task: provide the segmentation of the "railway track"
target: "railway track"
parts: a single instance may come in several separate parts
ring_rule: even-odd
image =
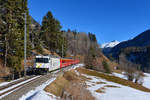
[[[15,95],[12,96],[18,96],[16,94],[18,94],[19,89],[22,89],[23,91],[23,88],[30,86],[35,83],[37,82],[38,84],[38,81],[41,82],[39,81],[45,78],[45,80],[49,80],[47,79],[51,78],[56,75],[57,77],[57,75],[62,73],[67,70],[71,68],[72,67],[67,67],[62,69],[61,68],[58,72],[58,70],[51,73],[49,73],[45,75],[34,76],[28,77],[27,78],[16,81],[4,86],[1,86],[0,89],[0,99],[5,100],[13,100],[15,99],[10,98],[11,96],[9,96],[9,99],[7,97],[7,96],[12,94],[15,93]],[[45,82],[44,80],[43,82]]]
[[[10,93],[16,90],[17,89],[18,89],[24,85],[30,83],[30,82],[35,80],[40,77],[42,76],[30,76],[32,77],[27,77],[23,79],[21,79],[19,80],[8,84],[0,87],[0,98],[1,98]]]
[[[13,82],[7,84],[2,86],[0,86],[0,91],[7,88],[12,86],[16,84],[27,80],[36,76],[30,76],[32,77],[27,76],[26,78],[23,78]]]

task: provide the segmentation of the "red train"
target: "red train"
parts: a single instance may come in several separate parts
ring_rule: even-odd
[[[79,62],[79,60],[69,59],[62,58],[61,60],[60,58],[60,68],[68,66],[75,64],[78,64]]]

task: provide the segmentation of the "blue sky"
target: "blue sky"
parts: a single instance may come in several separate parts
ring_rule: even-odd
[[[41,23],[43,16],[49,11],[51,11],[55,17],[56,18],[60,21],[63,28],[61,28],[66,30],[69,28],[73,30],[76,29],[77,31],[86,32],[90,32],[95,33],[99,43],[109,42],[113,40],[116,40],[121,41],[130,39],[134,37],[140,33],[150,28],[150,0],[28,0],[30,15],[37,21]]]

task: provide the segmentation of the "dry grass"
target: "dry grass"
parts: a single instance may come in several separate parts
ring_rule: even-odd
[[[44,48],[43,50],[43,54],[50,54],[52,53],[48,50]]]
[[[108,84],[105,82],[96,82],[96,84]]]
[[[2,77],[6,76],[10,74],[10,70],[9,67],[5,67],[3,66],[3,62],[1,58],[0,61],[0,77]],[[4,81],[4,80],[0,78],[0,81]]]
[[[5,82],[3,81],[5,80],[0,78],[0,83],[3,82]]]
[[[108,81],[114,82],[119,84],[131,87],[136,89],[139,90],[146,92],[150,92],[150,89],[147,88],[142,86],[142,85],[137,84],[127,80],[114,76],[106,75],[108,74],[101,73],[94,71],[83,68],[77,68],[78,72],[89,75],[99,77],[107,80]]]
[[[87,88],[91,87],[91,85],[86,85],[86,89]]]
[[[73,83],[66,87],[62,93],[61,98],[61,100],[95,100],[95,99],[91,94],[85,87],[85,85],[77,82],[73,82]]]
[[[71,70],[71,71],[66,72],[62,75],[58,77],[56,77],[58,78],[54,81],[44,89],[47,92],[49,92],[57,96],[61,97],[61,99],[59,100],[95,100],[95,99],[91,94],[86,88],[86,86],[85,81],[88,80],[89,80],[89,79],[85,77],[80,75],[79,77],[77,74],[73,71],[75,70]]]
[[[116,88],[121,88],[119,86],[109,85],[105,85],[104,87]]]
[[[122,71],[120,70],[113,70],[113,72],[120,74],[122,74]]]
[[[105,93],[105,88],[103,87],[98,89],[95,91],[98,93]]]
[[[105,86],[100,88],[96,90],[96,92],[101,93],[105,93],[105,89],[108,88],[120,88],[120,87],[112,85],[105,85]]]
[[[44,90],[57,96],[60,96],[62,94],[63,88],[67,85],[69,85],[69,81],[67,80],[62,76],[59,77],[49,85],[44,89]]]
[[[75,80],[79,80],[79,79],[78,75],[73,71],[75,70],[71,70],[66,72],[63,74],[63,77],[67,80],[71,81]]]

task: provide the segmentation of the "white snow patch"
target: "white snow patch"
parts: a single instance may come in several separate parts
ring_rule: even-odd
[[[143,73],[147,76],[145,78],[144,76],[144,81],[143,86],[144,86],[150,89],[150,74],[146,73]]]
[[[96,77],[87,75],[83,75],[85,76],[92,79],[92,80],[86,82],[86,83],[89,87],[87,88],[97,100],[149,100],[150,97],[150,93],[141,91],[139,90],[137,90],[133,88],[125,86],[112,82],[110,82],[106,80]],[[106,93],[97,93],[96,90],[105,86],[106,85],[111,85],[119,87],[117,88],[105,87],[105,88],[104,92]],[[96,82],[104,82],[107,84],[96,84]]]
[[[85,65],[83,64],[75,64],[77,65],[73,65],[72,68],[73,69],[75,69],[79,67],[83,67]]]
[[[79,77],[80,75],[80,74],[76,69],[75,72]]]
[[[68,69],[68,71],[74,69],[75,69],[79,67],[83,67],[85,65],[83,64],[75,64],[77,65],[72,65],[71,68]]]
[[[40,86],[39,86],[34,90],[29,91],[28,93],[22,96],[19,100],[56,100],[56,97],[53,95],[44,91],[43,89],[57,78],[53,78],[49,80]]]
[[[27,100],[56,100],[56,97],[54,95],[49,95],[47,92],[44,91],[41,91],[35,94],[37,94],[29,99],[27,99]],[[26,100],[26,99],[25,100]]]
[[[115,73],[115,72],[111,75],[113,75],[120,78],[128,80],[127,79],[127,77],[122,73],[123,74]]]

